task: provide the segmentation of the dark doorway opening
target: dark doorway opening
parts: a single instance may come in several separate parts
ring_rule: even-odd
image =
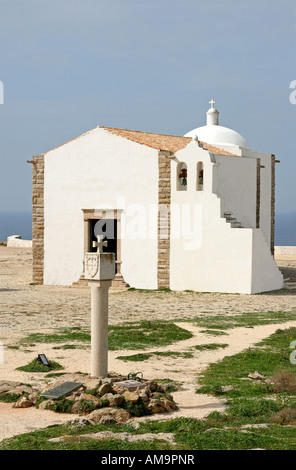
[[[89,219],[90,227],[90,251],[93,252],[97,251],[97,247],[93,247],[93,241],[97,241],[97,236],[99,235],[103,237],[103,241],[108,241],[108,246],[103,248],[103,252],[111,252],[115,253],[115,260],[117,260],[117,219]]]

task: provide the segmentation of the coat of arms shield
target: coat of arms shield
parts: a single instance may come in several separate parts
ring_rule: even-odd
[[[99,266],[99,262],[97,254],[95,253],[92,254],[88,253],[85,257],[85,277],[88,278],[92,278],[97,274]]]

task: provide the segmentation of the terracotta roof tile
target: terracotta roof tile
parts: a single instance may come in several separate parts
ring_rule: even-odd
[[[124,129],[114,128],[102,126],[98,127],[111,133],[128,139],[140,144],[148,146],[158,150],[169,151],[174,153],[186,147],[191,141],[191,137],[187,137],[172,135],[160,134]],[[203,142],[199,141],[203,148],[217,155],[222,155],[237,156],[237,155],[211,145]],[[83,134],[50,150],[51,151],[61,147],[69,143],[78,139],[83,136],[97,129],[95,128]],[[50,152],[48,151],[44,153]]]
[[[133,130],[113,128],[103,126],[99,126],[109,132],[128,139],[141,144],[160,150],[176,152],[186,147],[191,141],[191,137],[186,137],[171,135],[160,134],[137,131]],[[204,149],[218,155],[223,155],[238,156],[236,155],[203,142],[199,142]]]

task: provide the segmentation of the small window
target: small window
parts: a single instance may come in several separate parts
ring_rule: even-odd
[[[201,191],[203,190],[204,180],[204,171],[203,164],[202,162],[198,162],[197,167],[197,183],[196,188],[197,186],[197,191]]]
[[[184,162],[180,162],[178,165],[177,170],[177,190],[180,191],[186,191],[187,189],[187,166]]]

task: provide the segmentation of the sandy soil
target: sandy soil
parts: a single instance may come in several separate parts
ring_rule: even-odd
[[[180,410],[165,416],[170,418],[180,416],[203,417],[213,410],[223,411],[224,407],[223,400],[195,393],[197,382],[197,375],[209,364],[229,355],[239,352],[273,333],[276,329],[296,325],[296,321],[284,324],[261,326],[228,330],[226,336],[208,336],[193,324],[181,321],[203,315],[218,315],[265,311],[296,311],[296,291],[281,291],[251,296],[245,295],[194,293],[147,293],[134,291],[110,292],[109,300],[110,308],[109,316],[111,325],[125,321],[134,321],[142,319],[171,319],[194,334],[191,339],[166,347],[153,347],[153,351],[184,351],[193,346],[210,342],[227,343],[228,348],[211,351],[195,352],[193,359],[155,357],[140,363],[125,362],[115,359],[121,355],[134,354],[138,351],[109,351],[109,369],[123,374],[142,371],[146,379],[167,378],[183,382],[183,389],[173,394]],[[31,285],[31,266],[32,258],[31,249],[11,248],[0,246],[0,340],[4,346],[4,363],[0,365],[0,380],[22,381],[26,383],[41,382],[40,374],[30,374],[14,370],[19,366],[27,364],[39,353],[45,353],[50,359],[60,362],[67,372],[89,372],[90,360],[90,348],[69,350],[53,349],[59,345],[50,344],[14,349],[27,334],[34,332],[50,332],[54,328],[90,325],[90,292],[88,288],[71,287],[39,286]],[[14,409],[8,404],[0,404],[0,440],[18,434],[69,420],[69,415],[60,415],[47,411],[40,411],[32,408],[23,410]],[[277,262],[287,278],[296,279],[296,256],[293,260],[286,256],[277,257]],[[155,415],[152,419],[159,419],[161,415]]]

